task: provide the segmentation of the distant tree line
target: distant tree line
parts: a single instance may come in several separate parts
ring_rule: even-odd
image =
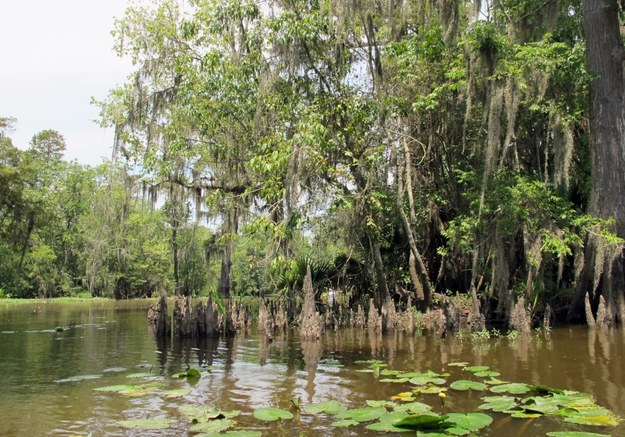
[[[47,158],[40,164],[51,171],[33,175],[43,139],[34,138],[30,150],[2,160],[20,176],[13,185],[21,202],[2,209],[3,243],[11,259],[5,284],[21,284],[32,294],[47,292],[50,280],[120,297],[162,290],[186,294],[211,287],[222,296],[279,292],[290,301],[299,297],[303,264],[314,264],[319,286],[341,290],[354,302],[407,302],[408,297],[424,310],[445,294],[468,295],[489,319],[506,320],[521,296],[537,319],[549,309],[560,319],[577,320],[584,316],[583,301],[587,293],[594,311],[603,295],[612,321],[625,318],[625,277],[622,239],[625,235],[625,99],[620,4],[613,0],[461,2],[448,0],[404,2],[392,1],[299,0],[259,2],[248,0],[163,0],[149,6],[133,5],[115,25],[116,51],[132,59],[137,73],[100,103],[103,124],[116,127],[115,164],[88,170]],[[83,198],[70,213],[59,199],[73,179],[82,179]],[[144,201],[131,187],[144,186],[152,201]],[[59,189],[40,191],[38,185]]]

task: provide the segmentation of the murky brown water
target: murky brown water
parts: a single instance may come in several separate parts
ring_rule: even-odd
[[[148,329],[146,313],[150,300],[122,302],[101,301],[0,304],[0,436],[79,435],[108,436],[141,435],[188,435],[189,424],[178,409],[181,404],[213,405],[224,410],[238,409],[243,413],[236,419],[240,428],[258,429],[268,436],[341,436],[382,435],[360,426],[346,429],[328,427],[335,418],[303,414],[285,422],[264,424],[250,416],[253,409],[263,406],[276,406],[288,409],[292,398],[300,398],[303,405],[335,398],[352,407],[364,407],[366,400],[387,400],[397,393],[410,390],[411,384],[382,383],[373,374],[356,372],[366,366],[353,364],[356,360],[379,359],[395,370],[451,372],[450,380],[465,377],[460,369],[446,367],[449,362],[459,361],[487,365],[501,373],[500,379],[593,393],[598,403],[625,418],[625,336],[621,330],[599,333],[579,327],[563,328],[511,341],[505,338],[483,342],[452,335],[445,339],[404,335],[370,336],[365,332],[348,330],[338,333],[328,333],[322,341],[303,344],[294,335],[268,343],[252,333],[232,339],[173,342],[157,342]],[[490,413],[496,421],[479,436],[543,436],[551,430],[586,430],[616,436],[625,436],[625,425],[614,428],[575,427],[551,416],[533,420],[510,418],[504,414]],[[135,397],[94,391],[96,387],[143,382],[127,379],[128,374],[147,371],[155,374],[149,380],[162,382],[166,389],[186,388],[190,391],[180,399],[150,393]],[[444,408],[436,395],[422,395],[419,400],[434,406],[434,411],[475,411],[483,393],[450,391]],[[164,417],[178,419],[169,429],[156,431],[125,429],[118,424],[121,419]],[[210,369],[208,374],[193,384],[173,376],[188,366]],[[99,379],[62,382],[67,378],[87,374],[102,375]],[[55,332],[57,326],[65,327],[64,332]]]

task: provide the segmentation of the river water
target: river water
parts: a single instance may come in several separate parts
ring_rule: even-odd
[[[364,407],[367,400],[389,400],[400,392],[411,391],[411,384],[383,383],[384,376],[361,372],[368,367],[360,361],[376,359],[387,365],[386,370],[451,372],[450,378],[462,379],[461,370],[447,364],[460,361],[476,365],[486,365],[501,373],[499,379],[591,393],[600,405],[625,418],[625,336],[620,328],[600,333],[581,327],[555,328],[549,332],[538,332],[512,340],[504,337],[483,341],[464,335],[449,334],[445,339],[398,334],[381,336],[355,330],[326,333],[322,341],[302,343],[294,333],[271,342],[252,332],[229,339],[210,339],[179,341],[156,341],[145,319],[150,300],[120,301],[87,301],[0,303],[0,436],[80,435],[105,436],[189,435],[190,422],[180,411],[180,405],[211,405],[223,410],[240,410],[236,428],[260,430],[263,436],[352,436],[385,434],[366,430],[363,425],[347,428],[330,427],[335,418],[324,415],[297,414],[293,420],[261,423],[252,416],[253,409],[270,406],[290,409],[292,399],[299,399],[301,405],[336,399],[351,408]],[[495,421],[477,434],[487,436],[542,436],[552,430],[584,430],[615,436],[625,436],[625,425],[603,428],[568,424],[555,416],[535,419],[514,419],[502,413],[487,412]],[[437,395],[422,394],[416,400],[432,405],[438,413],[476,411],[483,393],[448,390],[444,405]],[[173,420],[166,430],[149,430],[123,427],[119,421],[136,418],[168,418]],[[95,390],[102,386],[159,383],[159,389],[130,395]],[[205,374],[198,380],[175,377],[189,367],[201,369]],[[170,396],[163,396],[163,390],[181,390]],[[142,373],[144,378],[128,378]]]

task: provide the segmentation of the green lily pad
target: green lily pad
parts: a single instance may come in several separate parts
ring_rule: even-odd
[[[491,411],[502,412],[513,408],[517,405],[515,398],[506,396],[492,396],[490,397],[485,397],[482,399],[486,402],[478,407],[480,409],[493,410]]]
[[[396,411],[404,412],[411,415],[416,415],[425,413],[430,411],[432,407],[424,403],[418,402],[413,402],[402,404],[396,407]]]
[[[412,384],[416,385],[421,386],[429,384],[442,385],[446,383],[446,380],[442,378],[437,377],[423,376],[418,376],[420,377],[415,377],[410,379],[409,382]]]
[[[584,425],[597,426],[617,426],[620,421],[618,417],[609,412],[606,414],[599,412],[595,414],[591,412],[587,412],[581,413],[579,412],[574,414],[566,416],[563,420],[566,422]]]
[[[140,378],[144,378],[154,376],[154,375],[149,372],[141,372],[137,373],[134,373],[127,375],[126,374],[126,378],[130,378],[132,379],[136,378],[136,379]]]
[[[496,385],[490,388],[490,391],[494,393],[503,393],[505,392],[513,394],[523,394],[531,391],[531,387],[526,384],[520,383],[508,383],[506,384]]]
[[[329,400],[327,401],[310,404],[303,407],[303,411],[309,414],[316,414],[325,413],[335,415],[342,411],[347,410],[346,406],[340,402],[335,400]]]
[[[191,368],[184,372],[182,372],[177,374],[177,377],[182,378],[200,378],[202,373],[198,370],[193,368]]]
[[[399,432],[406,431],[401,429],[394,426],[394,424],[402,420],[408,416],[408,414],[400,411],[394,411],[396,412],[387,413],[379,418],[378,422],[373,423],[366,426],[366,429],[383,432]]]
[[[546,436],[553,437],[611,437],[605,434],[600,434],[588,432],[578,431],[557,431],[553,432],[548,432]]]
[[[195,437],[253,437],[261,437],[262,433],[260,431],[246,430],[231,430],[233,431],[204,433],[195,435]]]
[[[514,410],[510,411],[504,411],[504,413],[507,413],[511,415],[511,417],[515,418],[528,419],[533,419],[537,418],[542,417],[542,414],[538,413],[530,413],[525,411],[519,410],[520,411]]]
[[[135,385],[129,384],[122,384],[120,385],[115,385],[100,387],[94,389],[95,391],[108,392],[115,392],[119,393],[126,392],[136,391],[137,387]]]
[[[160,396],[161,395],[168,398],[173,398],[182,397],[187,395],[191,392],[190,391],[189,389],[174,389],[170,390],[167,390],[160,392]]]
[[[189,429],[190,432],[217,433],[226,430],[234,425],[234,423],[231,419],[221,418],[223,419],[218,419],[195,423]]]
[[[387,376],[395,376],[403,374],[405,372],[397,370],[384,369],[380,371],[380,375]]]
[[[484,371],[474,372],[474,375],[477,377],[495,377],[500,376],[500,373],[495,371],[489,370]]]
[[[467,366],[469,367],[464,367],[463,370],[468,371],[472,373],[481,372],[490,370],[490,367],[488,366]]]
[[[447,366],[458,367],[465,367],[469,365],[469,363],[467,362],[451,362],[453,363],[448,363]]]
[[[433,413],[427,414],[411,415],[394,424],[394,426],[405,429],[416,430],[422,430],[442,428],[447,428],[445,421],[449,417],[445,415],[441,416]]]
[[[450,388],[461,391],[472,390],[477,390],[479,391],[484,390],[488,387],[484,384],[479,382],[467,380],[458,380],[450,383]]]
[[[507,382],[494,377],[492,377],[488,380],[487,380],[482,381],[486,384],[491,385],[495,385],[506,384]]]
[[[130,419],[117,422],[120,425],[127,428],[138,428],[144,430],[157,430],[170,428],[169,427],[171,423],[175,422],[175,419],[159,418],[147,418],[143,419]]]
[[[409,378],[403,377],[398,377],[396,378],[384,378],[379,380],[380,382],[387,383],[405,383],[409,381]]]
[[[294,417],[292,413],[286,410],[278,408],[272,407],[263,407],[257,409],[253,412],[253,416],[258,419],[264,421],[288,420]]]
[[[459,427],[472,431],[476,431],[484,428],[490,425],[493,421],[492,417],[482,413],[449,413],[448,415],[447,422],[453,423]]]
[[[349,409],[341,412],[336,415],[337,418],[342,419],[347,419],[352,420],[358,422],[363,422],[372,421],[377,419],[388,412],[385,407],[364,407],[360,408]]]
[[[76,382],[80,381],[89,380],[100,379],[103,375],[99,374],[89,374],[85,375],[78,375],[62,379],[57,380],[53,381],[57,383]]]
[[[418,393],[427,394],[437,394],[448,391],[446,387],[434,386],[419,386],[421,387],[416,387],[413,391]]]
[[[330,426],[335,427],[347,427],[359,425],[359,422],[349,419],[344,419],[346,420],[342,420],[336,421],[331,423]]]
[[[372,407],[382,407],[387,408],[385,407],[391,408],[395,408],[398,404],[395,403],[390,401],[380,400],[367,400],[366,402],[367,406]]]
[[[186,404],[179,407],[179,411],[190,421],[194,423],[199,422],[205,422],[211,420],[225,418],[231,419],[237,416],[241,413],[239,410],[225,411],[220,410],[212,406],[207,407],[202,405],[194,405]]]

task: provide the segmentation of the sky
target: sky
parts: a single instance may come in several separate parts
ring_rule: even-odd
[[[90,103],[92,97],[102,101],[111,89],[124,82],[133,69],[130,61],[118,57],[113,50],[114,40],[111,32],[114,27],[114,17],[122,18],[129,0],[0,0],[0,117],[17,117],[16,130],[10,135],[14,145],[22,149],[27,148],[33,135],[45,129],[57,130],[65,137],[67,148],[65,155],[67,160],[75,160],[83,164],[95,165],[111,157],[114,130],[101,128],[96,122],[100,110]]]

